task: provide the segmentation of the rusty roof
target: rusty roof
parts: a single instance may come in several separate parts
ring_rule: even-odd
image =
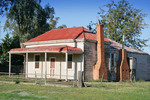
[[[118,50],[122,49],[122,44],[121,44],[110,39],[106,39],[108,40],[106,41],[111,43],[111,48],[113,49],[117,49]],[[140,53],[145,54],[149,54],[140,50],[136,49],[126,46],[124,48],[129,52]]]
[[[91,34],[93,33],[89,30],[83,27],[75,27],[71,28],[57,29],[51,30],[34,38],[26,42],[26,43],[33,42],[48,41],[53,40],[57,40],[72,39],[78,39],[80,37],[81,38],[80,34],[81,35],[85,33],[91,33]]]
[[[45,41],[58,40],[74,39],[84,39],[97,40],[96,35],[96,34],[89,30],[83,27],[74,27],[70,28],[58,29],[51,30],[47,32],[32,39],[24,43],[37,42]],[[104,41],[109,42],[111,43],[111,47],[112,47],[119,50],[123,47],[122,46],[121,44],[114,41],[110,39],[106,38],[104,38]],[[125,49],[130,52],[142,53],[147,54],[149,53],[147,53],[142,51],[129,47],[125,46]]]
[[[18,48],[12,49],[8,52],[10,53],[12,53],[19,52],[17,53],[26,52],[43,52],[41,51],[46,52],[51,52],[49,51],[53,52],[57,52],[68,51],[78,51],[82,52],[82,49],[69,46],[65,45],[55,45],[53,46],[42,46],[38,47],[24,48]]]

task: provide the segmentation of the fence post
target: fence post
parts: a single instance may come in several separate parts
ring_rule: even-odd
[[[37,79],[36,70],[35,73],[35,84],[37,84]]]
[[[83,72],[82,71],[78,71],[78,81],[77,86],[81,88],[82,86],[83,88]]]
[[[104,72],[101,79],[101,83],[102,83],[104,75]]]
[[[73,80],[73,87],[75,87],[75,84],[76,80]]]
[[[13,72],[12,74],[12,83],[13,81]]]

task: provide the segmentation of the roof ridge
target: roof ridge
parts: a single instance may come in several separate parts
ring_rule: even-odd
[[[79,26],[77,27],[64,28],[58,29],[53,29],[43,33],[44,34],[41,34],[25,42],[26,43],[35,39],[36,38],[40,37],[46,34],[49,34],[49,32],[59,31],[64,30],[77,28],[81,29],[82,28],[83,28],[80,33],[83,32],[84,27],[82,26]],[[77,29],[75,29],[75,30],[76,30]]]
[[[60,28],[52,29],[43,33],[43,34],[54,30],[60,30],[65,29],[78,28],[82,27],[85,28],[82,26],[77,26],[79,27],[74,27],[64,28]],[[42,34],[41,33],[41,35],[42,35]],[[39,36],[40,36],[40,35],[39,34]],[[37,37],[38,37],[38,36],[37,35]]]
[[[83,26],[77,26],[79,27],[74,26],[72,27],[65,28],[61,28],[51,29],[54,30],[59,30],[64,29],[77,28],[83,27],[84,28]],[[50,31],[51,31],[51,30],[50,30]]]
[[[116,43],[121,44],[109,38],[106,38],[109,40]]]

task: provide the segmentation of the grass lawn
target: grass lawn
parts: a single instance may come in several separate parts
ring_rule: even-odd
[[[23,75],[14,75],[10,77],[8,76],[10,75],[0,75],[0,82],[6,81],[7,82],[12,82],[23,83],[21,82],[26,83],[35,83],[35,82],[39,84],[44,84],[45,83],[45,79],[43,78],[36,78],[38,79],[32,78],[25,78],[25,76]],[[77,81],[71,81],[65,82],[65,80],[51,79],[47,78],[46,81],[47,84],[57,84],[68,85],[73,86],[73,84],[76,86]]]
[[[0,83],[0,100],[18,100],[22,99],[41,100],[82,100],[150,100],[150,82],[136,82],[132,83],[126,82],[124,83],[104,83],[95,85],[91,85],[94,87],[81,88],[77,88],[61,87],[44,86],[36,85],[32,85],[14,84],[4,83]]]

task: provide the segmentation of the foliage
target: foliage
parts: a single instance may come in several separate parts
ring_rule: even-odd
[[[0,0],[0,15],[3,15],[5,11],[8,11],[9,7],[9,6],[14,4],[15,0]]]
[[[15,48],[19,48],[20,46],[19,42],[19,38],[16,36],[10,37],[8,33],[7,33],[5,37],[3,38],[5,39],[2,39],[1,47],[0,54],[1,55],[0,59],[1,63],[1,67],[6,67],[4,68],[8,67],[9,63],[8,65],[9,60],[9,56],[8,51],[9,53],[10,49]],[[12,55],[12,59],[11,57],[12,61],[12,65],[22,65],[23,63],[23,57],[18,55]]]
[[[4,64],[8,62],[9,60],[8,52],[11,48],[12,40],[9,36],[9,34],[5,34],[7,35],[3,38],[5,39],[2,39],[1,47],[3,48],[1,48],[2,52],[1,50],[2,53],[1,58],[1,62]]]
[[[7,12],[12,5],[14,5],[14,3],[18,0],[0,0],[0,15],[4,15],[5,10]],[[35,0],[40,3],[42,1],[40,0]]]
[[[64,24],[60,26],[56,27],[57,24],[59,19],[61,19],[59,17],[55,17],[55,18],[50,19],[49,23],[49,27],[52,29],[61,28],[66,28],[68,27]]]
[[[92,20],[89,24],[90,25],[86,25],[88,26],[86,27],[94,33],[96,33],[96,28],[95,28],[91,26],[96,26],[96,22],[95,24]]]
[[[8,30],[7,29],[12,32],[13,35],[17,35],[19,38],[20,43],[26,42],[26,41],[43,33],[52,29],[56,28],[56,25],[58,22],[59,17],[54,17],[54,8],[52,7],[48,4],[43,8],[37,0],[15,0],[15,1],[14,5],[11,6],[9,12],[7,14],[7,21],[5,22],[5,26],[4,30]],[[67,27],[65,26],[61,26],[61,28]]]
[[[54,9],[48,5],[45,6],[45,8],[42,8],[40,4],[36,1],[38,0],[15,0],[15,1],[14,5],[11,6],[8,13],[7,14],[7,20],[5,25],[5,29],[9,28],[10,29],[14,31],[14,34],[17,34],[19,36],[20,42],[21,43],[25,42],[26,41],[31,37],[33,37],[28,33],[32,33],[34,29],[35,31],[36,29],[41,32],[41,31],[45,30],[46,25],[48,28],[47,22],[48,18],[50,18],[54,13]],[[40,26],[40,30],[39,28]]]
[[[144,17],[146,17],[146,14],[142,13],[142,10],[134,8],[129,2],[125,0],[121,0],[116,3],[112,0],[111,3],[110,3],[104,6],[109,10],[105,11],[104,9],[100,8],[100,11],[98,13],[101,19],[100,23],[104,24],[105,36],[106,37],[116,41],[122,44],[123,43],[123,39],[122,38],[124,33],[125,37],[125,41],[126,39],[125,45],[133,48],[140,49],[146,45],[147,40],[141,39],[140,38],[140,37],[142,33],[142,29],[143,29],[148,25],[144,23]]]

